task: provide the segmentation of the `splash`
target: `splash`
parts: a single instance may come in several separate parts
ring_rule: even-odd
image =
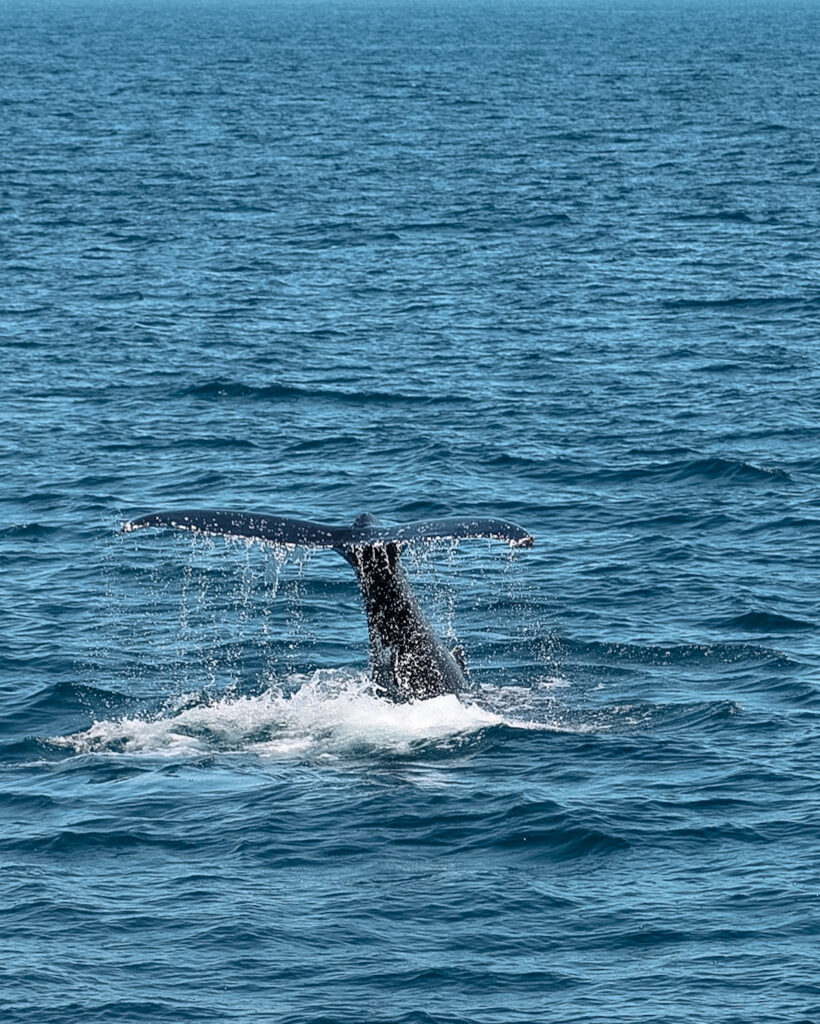
[[[270,688],[253,695],[224,695],[212,699],[200,694],[183,696],[156,714],[95,721],[88,729],[51,741],[77,754],[116,753],[186,758],[218,754],[250,754],[266,757],[328,758],[374,754],[401,755],[425,748],[449,749],[486,730],[503,724],[538,729],[536,723],[512,723],[501,714],[451,694],[399,706],[373,695],[367,676],[322,669],[308,676],[291,676],[283,689]]]

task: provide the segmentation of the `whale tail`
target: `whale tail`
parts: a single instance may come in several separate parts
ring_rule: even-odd
[[[124,523],[123,531],[128,532],[143,528],[166,528],[184,530],[202,534],[241,538],[288,547],[322,548],[335,549],[344,555],[348,549],[396,544],[399,548],[415,542],[485,538],[507,543],[512,547],[532,547],[533,536],[516,524],[494,518],[453,517],[420,520],[395,526],[383,525],[369,515],[360,516],[349,526],[336,526],[291,518],[258,513],[207,509],[168,511],[148,514]]]
[[[125,532],[149,527],[179,529],[204,534],[240,538],[290,547],[329,548],[340,553],[356,572],[367,618],[371,645],[371,664],[376,694],[398,702],[458,692],[467,685],[466,659],[461,648],[450,650],[439,640],[412,592],[401,564],[401,550],[410,543],[447,539],[490,538],[518,547],[532,547],[533,537],[518,525],[497,519],[477,518],[450,518],[422,520],[395,526],[384,526],[368,514],[359,517],[349,526],[336,526],[264,514],[215,510],[185,510],[152,513],[122,524]]]

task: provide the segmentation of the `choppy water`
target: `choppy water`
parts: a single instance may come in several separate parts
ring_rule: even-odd
[[[818,649],[820,358],[818,351],[818,8],[811,3],[457,2],[7,0],[0,10],[0,418],[0,550],[4,585],[0,594],[0,1010],[4,1024],[248,1022],[774,1022],[819,1020],[820,668]],[[333,552],[289,557],[236,543],[117,532],[122,517],[180,505],[251,508],[345,523],[364,510],[398,521],[458,512],[510,517],[537,535],[536,548],[518,555],[477,542],[415,553],[410,572],[437,626],[467,648],[473,691],[397,708],[368,693],[366,628],[352,572]]]

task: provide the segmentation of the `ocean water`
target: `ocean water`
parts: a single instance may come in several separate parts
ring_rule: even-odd
[[[517,1022],[812,1022],[820,1020],[820,657],[818,653],[820,527],[819,7],[811,2],[600,0],[5,0],[0,9],[0,564],[0,1020],[5,1024],[321,1024],[513,1024]],[[442,543],[406,554],[412,581],[438,630],[463,644],[472,670],[469,692],[398,707],[373,697],[367,679],[367,631],[353,574],[339,557],[147,531],[122,535],[121,520],[153,510],[185,506],[254,509],[345,524],[366,510],[392,522],[467,512],[509,518],[534,533],[535,548],[517,553],[489,542]]]

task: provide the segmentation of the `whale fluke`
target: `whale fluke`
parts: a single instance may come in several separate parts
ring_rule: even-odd
[[[504,520],[489,518],[451,517],[421,520],[395,526],[382,525],[368,516],[362,516],[350,526],[336,526],[260,513],[205,509],[167,511],[149,514],[123,524],[124,532],[148,527],[181,529],[205,534],[250,539],[292,547],[325,548],[358,547],[379,544],[421,542],[451,539],[493,539],[518,547],[532,547],[533,537],[519,526]]]
[[[205,534],[256,540],[291,547],[334,548],[339,544],[339,536],[347,529],[303,520],[257,513],[207,509],[203,510],[176,510],[148,514],[123,524],[123,531],[128,532],[143,528],[169,528]]]
[[[336,549],[356,571],[369,626],[372,674],[377,694],[398,702],[428,698],[459,691],[467,686],[466,659],[460,646],[451,650],[438,638],[411,590],[401,562],[401,550],[410,543],[450,539],[486,538],[505,542],[514,547],[532,547],[533,536],[516,524],[493,518],[446,518],[422,520],[395,526],[384,526],[368,514],[359,517],[349,526],[336,526],[264,514],[216,510],[181,510],[148,514],[123,524],[124,532],[150,527],[186,530],[204,534],[241,538],[293,547]]]

